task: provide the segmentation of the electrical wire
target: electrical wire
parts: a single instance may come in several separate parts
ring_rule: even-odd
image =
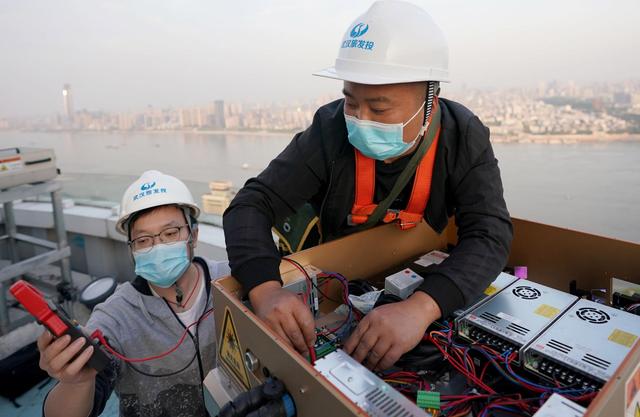
[[[305,286],[305,292],[303,295],[303,300],[305,304],[309,304],[309,300],[312,296],[311,292],[311,288],[313,284],[313,280],[312,280],[307,272],[302,265],[292,259],[284,257],[281,259],[290,263],[297,269],[301,272],[307,281],[310,285]]]
[[[334,299],[326,295],[313,281],[302,265],[296,261],[292,259],[284,257],[282,259],[292,264],[303,274],[310,285],[306,286],[310,297],[311,297],[310,291],[311,287],[315,288],[326,298],[337,303],[342,303],[348,306],[348,313],[344,321],[337,327],[331,329],[327,329],[325,333],[334,333],[339,331],[352,321],[353,314],[353,307],[348,297],[348,280],[341,274],[333,272],[326,272],[318,273],[316,277],[319,278],[332,278],[338,280],[341,284],[343,288],[342,291],[342,300],[340,301]]]
[[[312,366],[315,365],[316,359],[316,354],[314,346],[309,346],[309,349],[310,363]]]
[[[636,303],[628,306],[624,309],[628,312],[630,312],[634,314],[640,314],[640,303]]]
[[[572,400],[577,401],[587,400],[598,394],[592,390],[588,389],[543,385],[529,380],[516,373],[511,365],[517,356],[517,352],[507,351],[500,353],[488,346],[476,343],[468,345],[461,345],[454,341],[450,325],[446,327],[440,325],[443,329],[439,331],[432,331],[422,340],[427,340],[434,344],[453,368],[466,377],[469,384],[487,392],[458,396],[442,396],[440,400],[447,401],[442,406],[443,414],[450,416],[455,415],[463,415],[473,411],[473,403],[483,402],[485,406],[475,415],[487,417],[493,408],[505,413],[519,415],[531,415],[540,406],[545,395],[553,393],[559,393]],[[484,381],[489,367],[495,368],[503,379],[522,389],[540,395],[533,398],[523,399],[519,393],[513,396],[498,393]],[[482,368],[476,368],[471,353],[481,355],[486,361]],[[393,374],[386,374],[385,378],[397,379]]]
[[[198,324],[213,312],[213,308],[208,310],[196,321],[187,326],[184,331],[177,344],[168,350],[162,353],[148,357],[136,358],[130,358],[123,355],[118,352],[112,347],[108,343],[101,330],[98,329],[91,334],[91,339],[98,339],[103,346],[115,357],[128,363],[146,362],[163,358],[171,354],[177,350],[184,341],[191,327]]]
[[[453,339],[453,324],[446,322],[435,324],[441,330],[428,332],[421,340],[429,342],[437,349],[438,354],[433,356],[446,360],[452,367],[466,378],[469,385],[476,387],[485,392],[479,392],[474,389],[464,395],[440,397],[445,402],[442,406],[443,415],[451,416],[463,416],[471,413],[478,416],[487,417],[493,409],[503,413],[518,415],[531,415],[542,405],[545,397],[552,393],[559,393],[574,401],[589,400],[598,393],[593,390],[563,386],[556,380],[553,386],[534,382],[516,373],[511,365],[518,353],[510,350],[501,353],[489,346],[481,343],[463,344],[456,343]],[[380,373],[381,378],[409,397],[415,397],[417,391],[433,386],[416,372],[400,370]],[[522,394],[507,394],[499,393],[484,381],[489,368],[494,368],[502,378],[517,387],[536,394],[536,398],[522,398]],[[335,329],[325,330],[329,332],[336,332],[350,321],[354,310],[348,298],[349,284],[345,277],[337,273],[323,272],[318,274],[316,278],[331,278],[337,280],[343,284],[342,302],[348,306],[349,313],[345,321]],[[340,302],[329,297],[313,281],[302,265],[292,259],[284,258],[303,273],[310,284],[327,299]],[[480,367],[477,363],[477,354],[487,361]],[[310,348],[311,363],[315,362],[315,352]],[[632,305],[634,310],[640,305]]]

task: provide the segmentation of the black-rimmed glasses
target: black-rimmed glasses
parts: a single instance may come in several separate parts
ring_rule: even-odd
[[[143,235],[129,241],[128,243],[134,252],[143,252],[141,253],[149,252],[155,244],[155,238],[158,237],[161,243],[170,244],[176,243],[180,241],[181,228],[188,227],[185,223],[185,225],[169,227],[154,235]]]

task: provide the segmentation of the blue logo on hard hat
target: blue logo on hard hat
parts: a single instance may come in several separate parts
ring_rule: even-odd
[[[144,183],[142,185],[140,188],[143,192],[144,191],[154,188],[156,184],[155,180],[154,182]]]
[[[363,39],[354,39],[360,37],[367,33],[369,28],[368,24],[363,23],[359,23],[354,26],[350,32],[350,39],[345,39],[342,43],[341,48],[354,48],[366,50],[373,50],[375,45],[374,41],[370,41]]]
[[[141,192],[133,196],[132,201],[136,201],[148,196],[156,194],[167,194],[167,188],[162,188],[156,187],[156,183],[154,180],[153,182],[143,183],[140,188]]]
[[[369,27],[368,24],[361,23],[357,23],[352,29],[350,34],[352,38],[356,38],[361,36],[365,34],[368,30]]]

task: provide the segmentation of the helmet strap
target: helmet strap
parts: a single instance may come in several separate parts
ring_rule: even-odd
[[[197,222],[195,222],[191,214],[191,210],[187,207],[181,207],[186,221],[189,228],[189,235],[187,240],[187,244],[189,249],[190,255],[190,261],[192,261],[195,256],[193,236],[193,232],[197,229]]]
[[[425,110],[423,122],[423,126],[425,125],[431,114],[433,108],[433,104],[434,98],[440,92],[439,86],[439,82],[435,81],[427,81],[427,88],[425,100]]]
[[[415,142],[420,143],[423,137],[426,130],[428,120],[431,114],[433,107],[433,102],[436,95],[439,94],[439,82],[435,81],[427,81],[427,89],[425,99],[425,103],[424,108],[425,108],[423,121],[421,130],[418,137],[416,138]]]

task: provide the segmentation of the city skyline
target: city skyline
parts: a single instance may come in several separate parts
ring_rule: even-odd
[[[69,83],[64,83],[59,91],[61,99],[58,108],[48,112],[39,114],[34,113],[17,116],[11,116],[0,114],[0,120],[22,120],[45,117],[62,116],[69,118],[76,112],[97,112],[118,113],[135,112],[145,108],[169,109],[195,107],[205,105],[212,105],[217,102],[230,102],[242,106],[296,106],[302,104],[314,103],[319,106],[333,100],[343,97],[341,89],[334,90],[317,96],[291,99],[271,99],[255,100],[245,99],[229,100],[223,97],[216,97],[198,102],[189,102],[181,106],[171,103],[160,105],[151,103],[135,108],[131,106],[125,110],[118,110],[99,105],[95,107],[75,107],[74,100],[76,89]],[[539,81],[533,85],[528,85],[501,87],[477,87],[473,88],[465,84],[454,86],[448,83],[441,84],[441,96],[458,98],[472,91],[490,93],[504,91],[541,91],[541,86],[560,86],[564,88],[563,95],[571,95],[578,90],[587,90],[594,96],[613,93],[610,91],[598,93],[600,87],[634,94],[640,85],[640,77],[626,79],[615,82],[604,80],[592,82],[577,82],[573,80],[560,81],[556,80]]]
[[[0,72],[0,117],[53,114],[63,111],[57,93],[64,83],[70,84],[75,94],[74,108],[79,109],[103,109],[116,112],[138,109],[150,104],[157,107],[180,106],[220,99],[227,101],[285,101],[302,100],[339,92],[339,82],[314,78],[311,73],[332,64],[342,35],[351,21],[371,4],[370,0],[312,2],[287,0],[265,2],[253,0],[241,3],[194,1],[187,4],[180,2],[82,2],[73,0],[57,3],[35,0],[12,2],[0,1],[0,54],[4,64]],[[415,2],[431,13],[449,39],[452,82],[444,91],[453,91],[465,85],[478,88],[534,87],[541,80],[574,81],[578,83],[629,79],[640,74],[640,28],[636,23],[640,14],[640,4],[627,0],[612,3],[593,0],[556,2],[548,0],[530,3],[489,0],[480,3],[457,0],[445,3],[423,0]],[[603,26],[604,17],[612,25]]]
[[[629,80],[621,83],[600,83],[590,84],[547,82],[540,83],[534,88],[480,89],[465,89],[443,96],[460,102],[472,109],[491,130],[493,141],[545,141],[551,143],[558,141],[640,139],[640,81]],[[274,103],[228,102],[217,100],[186,106],[147,107],[128,112],[109,112],[102,110],[73,110],[73,87],[65,83],[61,91],[64,111],[54,116],[17,119],[0,119],[0,130],[55,131],[156,131],[245,132],[252,131],[293,132],[302,130],[309,126],[318,107],[339,97],[327,95],[304,101]]]

